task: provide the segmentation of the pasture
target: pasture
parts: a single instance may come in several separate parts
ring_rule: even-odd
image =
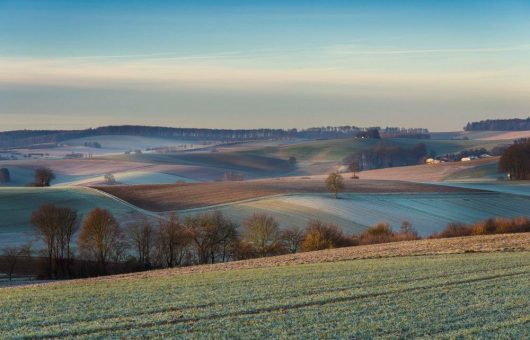
[[[316,338],[330,336],[346,338],[409,337],[484,337],[525,338],[529,336],[530,308],[529,294],[530,251],[500,253],[475,253],[428,256],[398,257],[276,266],[273,262],[296,258],[292,256],[230,263],[225,265],[247,268],[226,270],[223,265],[193,267],[97,279],[82,280],[47,285],[0,289],[0,331],[4,338],[36,337],[164,337],[219,338],[263,337]],[[334,251],[323,251],[303,254],[318,262],[320,255],[326,256]],[[415,242],[403,242],[400,247],[413,248]],[[263,261],[269,264],[259,268]]]

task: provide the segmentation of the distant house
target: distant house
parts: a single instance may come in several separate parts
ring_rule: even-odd
[[[442,161],[437,159],[431,158],[427,158],[425,162],[427,164],[438,164],[442,163]]]

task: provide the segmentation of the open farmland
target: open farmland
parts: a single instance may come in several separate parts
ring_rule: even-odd
[[[155,211],[165,211],[195,208],[229,203],[279,194],[322,193],[328,193],[323,177],[302,178],[296,177],[281,178],[262,180],[183,184],[165,185],[111,186],[97,187],[99,189],[122,199],[144,209]],[[345,191],[355,193],[395,193],[428,192],[470,192],[474,189],[456,188],[425,184],[395,181],[352,180],[348,178],[345,182]]]
[[[217,169],[222,172],[230,170],[240,172],[248,178],[269,177],[274,177],[279,175],[283,175],[293,170],[286,157],[285,159],[251,154],[228,152],[224,153],[216,152],[191,152],[187,153],[155,154],[142,154],[118,155],[105,158],[121,161],[128,161],[152,164],[165,164],[184,165],[200,167],[208,169]],[[221,176],[215,179],[223,178]]]
[[[366,194],[342,194],[341,199],[337,200],[328,195],[311,194],[279,196],[247,201],[215,208],[239,223],[243,223],[246,218],[257,212],[272,216],[279,221],[280,225],[287,227],[293,225],[304,226],[311,218],[339,225],[346,233],[357,233],[379,222],[388,223],[397,231],[403,221],[410,221],[421,236],[427,236],[444,228],[451,222],[471,223],[492,217],[507,217],[530,216],[530,197],[491,192],[461,192],[459,193],[402,193],[388,194],[384,193]],[[182,215],[193,214],[210,208],[185,210]]]
[[[451,180],[452,181],[473,180],[477,181],[494,180],[504,175],[498,173],[497,167],[498,157],[475,160],[466,162],[449,162],[437,164],[427,164],[378,169],[363,171],[359,173],[360,178],[365,179],[389,179],[420,182],[438,182]]]
[[[276,337],[315,338],[331,334],[335,337],[483,337],[492,335],[510,338],[524,338],[529,336],[530,308],[529,291],[530,259],[528,233],[447,240],[432,240],[384,245],[356,247],[207,266],[158,271],[97,279],[80,280],[56,284],[0,289],[0,331],[5,338],[78,336],[83,337],[132,337],[153,336],[226,338],[243,337]],[[451,241],[459,252],[474,250],[490,251],[516,248],[519,252],[474,253],[353,260],[345,254],[350,250],[369,254],[371,246],[385,254],[384,246],[394,247],[393,253],[386,252],[386,256],[416,254],[411,250],[426,247],[426,253],[452,252]],[[298,256],[305,256],[307,264],[296,264]],[[441,247],[436,247],[435,242],[443,242]]]
[[[17,151],[23,154],[34,153],[42,153],[47,155],[47,157],[59,159],[71,153],[81,153],[85,155],[91,154],[95,156],[100,155],[122,154],[123,152],[138,150],[145,151],[150,149],[170,147],[176,150],[190,150],[204,147],[214,145],[214,142],[207,143],[189,140],[182,140],[147,137],[128,135],[100,135],[95,136],[63,140],[55,146],[44,146],[37,148],[18,148]],[[100,147],[97,148],[89,146],[85,146],[85,143],[99,143]]]
[[[98,159],[62,159],[58,160],[34,160],[0,161],[0,167],[7,167],[13,180],[5,186],[26,186],[34,181],[34,170],[38,167],[48,167],[56,174],[56,178],[51,185],[89,185],[104,184],[104,174],[112,173],[121,184],[141,184],[146,183],[169,184],[181,181],[187,182],[217,180],[221,179],[224,173],[224,169],[209,168],[191,165],[167,164],[153,164],[147,163]]]
[[[84,215],[90,210],[97,207],[103,207],[109,210],[124,224],[142,215],[136,208],[94,190],[86,188],[67,187],[55,188],[51,188],[0,188],[0,246],[21,244],[33,239],[33,227],[30,222],[31,213],[43,204],[56,204],[62,206],[66,206],[77,209],[80,214]]]
[[[310,141],[289,145],[259,148],[245,152],[285,158],[291,155],[302,161],[340,161],[347,155],[371,148],[381,142],[401,147],[410,148],[419,143],[424,143],[429,151],[433,151],[438,155],[457,152],[468,149],[483,148],[490,149],[496,146],[507,144],[507,141],[491,140],[484,141],[480,140],[447,140],[425,139],[389,138],[379,140],[375,139],[343,138],[345,139],[337,139]]]

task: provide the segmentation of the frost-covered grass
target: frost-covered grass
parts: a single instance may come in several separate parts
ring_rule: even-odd
[[[390,223],[397,231],[403,221],[409,221],[422,236],[427,236],[446,227],[449,222],[457,222],[471,223],[492,217],[505,217],[530,216],[530,197],[525,196],[491,192],[475,193],[464,192],[460,193],[408,193],[386,194],[341,194],[341,199],[335,199],[328,195],[295,195],[265,198],[226,206],[218,209],[240,223],[254,212],[260,212],[272,215],[284,226],[296,225],[303,226],[311,219],[319,219],[326,222],[335,223],[342,227],[346,232],[356,233],[370,226],[380,222]]]
[[[136,210],[129,206],[93,190],[77,187],[59,187],[41,188],[20,187],[16,188],[0,188],[0,246],[21,244],[34,239],[33,227],[30,222],[32,212],[40,207],[41,205],[50,203],[77,209],[81,217],[90,210],[97,207],[102,207],[110,210],[120,221],[124,222],[130,219],[133,214],[137,214]]]
[[[59,337],[64,336],[97,337],[163,336],[168,337],[248,338],[279,337],[312,338],[431,337],[485,337],[526,338],[530,336],[530,252],[446,255],[362,260],[253,269],[183,274],[164,270],[155,275],[74,282],[57,285],[25,287],[0,290],[0,332],[3,338],[20,337]]]
[[[114,178],[118,184],[131,185],[154,184],[173,184],[179,182],[184,182],[188,183],[196,181],[191,179],[179,176],[159,172],[141,171],[132,170],[130,171],[126,171],[113,173]],[[85,178],[81,180],[64,183],[60,185],[84,185],[105,184],[105,179],[103,175]]]

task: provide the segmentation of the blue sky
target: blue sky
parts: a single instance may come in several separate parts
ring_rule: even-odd
[[[432,130],[456,130],[470,120],[497,117],[526,117],[530,112],[530,1],[269,1],[260,3],[247,1],[179,1],[171,4],[167,1],[49,1],[0,0],[0,116],[3,130],[22,128],[69,128],[121,123],[199,127],[301,127],[325,125],[380,125],[428,127]]]

